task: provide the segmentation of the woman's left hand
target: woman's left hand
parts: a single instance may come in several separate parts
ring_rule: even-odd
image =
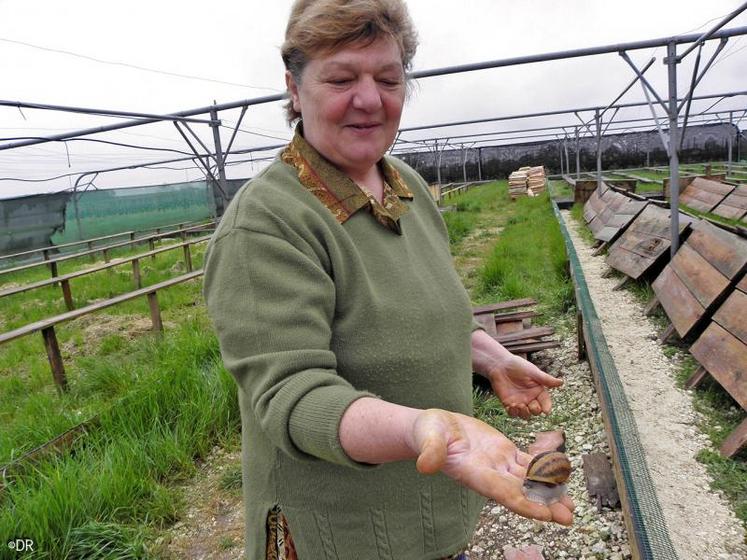
[[[547,414],[551,411],[551,399],[548,389],[561,386],[563,381],[544,372],[530,362],[516,355],[510,354],[485,375],[490,381],[493,390],[503,404],[510,416],[519,416],[526,419],[532,415]]]
[[[477,419],[453,412],[437,409],[429,409],[418,413],[410,437],[410,446],[418,456],[416,464],[417,470],[424,474],[443,473],[484,496],[492,499],[519,515],[543,521],[551,521],[564,525],[571,525],[573,521],[574,502],[565,494],[561,500],[548,506],[531,501],[525,495],[522,489],[528,465],[532,457],[521,451],[499,431]]]

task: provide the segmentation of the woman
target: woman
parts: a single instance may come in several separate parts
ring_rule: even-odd
[[[416,49],[415,33],[402,0],[298,0],[293,6],[282,51],[287,73],[289,123],[300,118],[294,137],[275,162],[242,188],[230,205],[210,245],[206,264],[205,295],[226,365],[238,382],[241,414],[248,557],[309,559],[455,559],[466,548],[486,495],[522,516],[571,524],[573,504],[568,498],[549,507],[528,501],[520,491],[529,458],[492,427],[472,418],[471,371],[485,375],[511,414],[525,416],[550,412],[549,388],[562,383],[508,352],[473,323],[469,299],[453,267],[445,226],[422,178],[402,162],[384,155],[395,138],[406,93],[405,75]]]

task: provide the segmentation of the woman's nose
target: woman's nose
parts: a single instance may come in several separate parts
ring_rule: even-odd
[[[363,77],[357,82],[353,96],[353,104],[354,108],[370,112],[378,110],[382,105],[381,93],[379,90],[376,80],[371,77]]]

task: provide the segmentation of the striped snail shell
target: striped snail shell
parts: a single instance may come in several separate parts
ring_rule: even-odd
[[[541,453],[535,456],[528,466],[527,471],[526,479],[554,486],[555,485],[563,484],[569,479],[572,468],[569,460],[564,453],[555,451]]]
[[[563,452],[549,451],[536,455],[530,463],[527,469],[527,474],[522,488],[525,495],[529,500],[547,505],[560,501],[567,491],[565,482],[569,479],[571,471],[571,464]]]

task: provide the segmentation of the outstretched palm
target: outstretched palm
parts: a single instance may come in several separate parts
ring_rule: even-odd
[[[518,416],[525,418],[543,413],[549,413],[551,409],[551,399],[547,389],[562,385],[563,381],[553,377],[542,371],[532,363],[518,356],[513,355],[499,367],[490,373],[491,386],[511,416]]]
[[[437,409],[429,409],[420,414],[414,424],[413,439],[419,454],[416,465],[418,470],[425,474],[432,474],[440,471],[482,495],[491,498],[517,514],[526,517],[568,525],[572,524],[574,504],[566,495],[557,503],[547,506],[527,500],[522,491],[522,485],[531,456],[522,452],[509,440],[498,431],[483,422],[465,415]]]

